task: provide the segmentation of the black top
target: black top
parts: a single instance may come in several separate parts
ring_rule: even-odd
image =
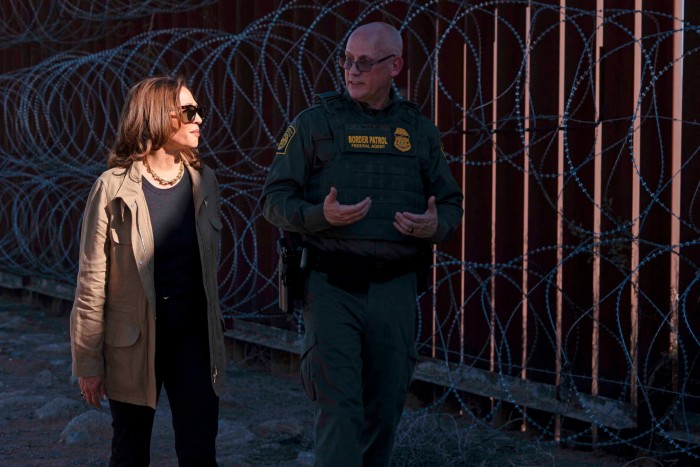
[[[157,188],[144,177],[142,185],[151,220],[154,239],[154,278],[156,294],[160,297],[182,294],[198,293],[202,291],[203,283],[195,218],[195,213],[191,179],[187,170],[185,170],[182,179],[177,185],[167,189]]]

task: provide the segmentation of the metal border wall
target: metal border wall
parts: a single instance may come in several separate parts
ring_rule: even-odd
[[[584,438],[597,439],[601,427],[609,439],[619,439],[608,428],[660,431],[669,439],[694,439],[696,431],[685,415],[699,412],[698,347],[698,186],[698,60],[700,4],[678,0],[407,1],[259,2],[202,1],[176,12],[168,1],[139,2],[139,10],[126,1],[62,2],[31,0],[33,10],[13,0],[0,16],[0,95],[5,111],[0,139],[1,269],[13,277],[37,277],[70,284],[74,282],[81,208],[92,181],[102,169],[126,88],[146,74],[178,72],[188,76],[198,100],[213,110],[203,129],[202,155],[217,171],[223,188],[225,227],[220,275],[223,304],[233,322],[258,321],[299,334],[301,319],[275,316],[275,241],[279,234],[262,219],[257,201],[276,141],[293,116],[313,102],[313,93],[342,88],[342,75],[334,60],[351,28],[366,21],[385,20],[401,28],[405,41],[406,72],[396,81],[398,91],[420,105],[441,129],[448,160],[465,193],[465,218],[458,236],[436,250],[432,291],[420,298],[419,348],[426,359],[418,374],[461,394],[475,394],[493,399],[490,418],[507,407],[523,416],[523,429],[534,427],[557,439],[580,440],[580,431],[568,438],[561,431],[566,418],[589,422],[593,428]],[[558,415],[552,425],[541,420],[540,411]]]

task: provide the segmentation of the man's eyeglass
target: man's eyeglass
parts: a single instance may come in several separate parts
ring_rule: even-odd
[[[204,117],[204,108],[201,106],[190,105],[181,106],[181,121],[184,123],[192,123],[196,117],[198,113],[203,120]]]
[[[342,68],[346,70],[350,70],[354,63],[359,72],[368,72],[372,70],[373,65],[377,64],[395,56],[395,54],[391,54],[387,56],[377,60],[371,61],[363,61],[365,60],[354,61],[350,58],[342,54],[339,58],[339,64]]]

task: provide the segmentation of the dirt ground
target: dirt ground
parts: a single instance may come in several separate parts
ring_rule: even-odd
[[[101,411],[90,409],[82,402],[76,380],[70,376],[70,354],[67,316],[57,316],[27,305],[0,298],[0,466],[101,466],[109,464],[109,410],[106,405]],[[308,465],[313,455],[311,445],[312,407],[292,377],[277,375],[241,365],[229,364],[227,394],[220,400],[220,433],[217,443],[217,456],[221,466],[266,465],[275,466]],[[163,390],[156,415],[151,452],[153,466],[171,466],[176,464],[170,415],[166,395]],[[82,425],[69,430],[68,424],[79,425],[81,413],[94,416],[82,419]]]
[[[70,355],[67,316],[54,314],[10,299],[0,299],[0,466],[103,466],[109,463],[109,409],[89,409],[82,403],[76,381],[70,375]],[[312,421],[313,409],[294,376],[269,373],[254,358],[247,362],[229,364],[227,393],[221,400],[219,437],[217,441],[217,457],[221,466],[300,466],[313,464]],[[398,433],[394,465],[515,465],[524,466],[565,465],[645,465],[634,461],[624,461],[612,456],[545,447],[516,435],[477,427],[467,428],[450,416],[413,408],[406,413]],[[171,466],[176,464],[167,398],[162,396],[157,413],[152,442],[152,466]]]

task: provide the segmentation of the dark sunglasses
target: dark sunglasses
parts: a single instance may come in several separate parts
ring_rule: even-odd
[[[197,113],[203,120],[205,112],[203,106],[187,105],[185,106],[181,106],[181,121],[184,123],[192,123],[196,117]]]
[[[395,56],[395,54],[391,54],[387,56],[377,60],[371,61],[366,61],[362,60],[358,61],[354,61],[350,58],[343,55],[340,56],[338,62],[341,67],[346,70],[350,70],[354,64],[355,64],[359,72],[368,72],[372,70],[373,65],[377,64]]]

